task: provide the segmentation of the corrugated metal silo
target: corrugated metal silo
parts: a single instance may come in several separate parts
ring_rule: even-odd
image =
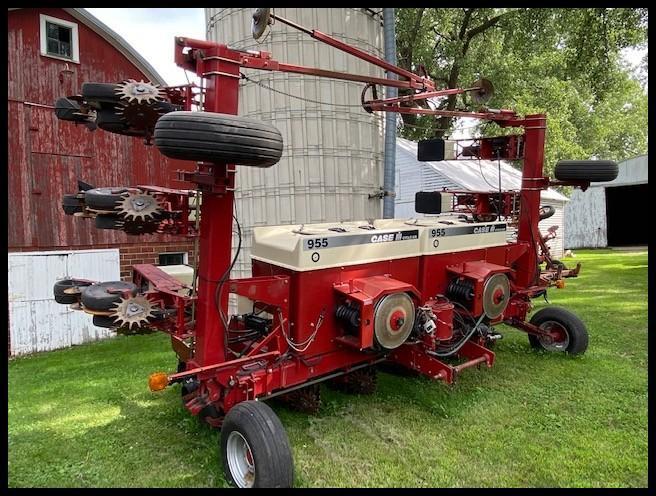
[[[246,80],[241,81],[239,114],[269,122],[281,131],[285,143],[282,160],[270,169],[239,167],[237,177],[236,208],[243,232],[242,252],[232,273],[233,277],[250,276],[250,251],[253,227],[265,225],[343,221],[382,217],[382,201],[368,198],[383,185],[383,116],[366,113],[359,104],[363,83],[359,83],[277,72],[242,70],[250,78],[288,95],[277,93]],[[315,40],[277,21],[259,41],[251,37],[251,8],[208,8],[205,13],[209,23],[208,38],[241,49],[269,51],[277,61],[339,71],[383,77],[385,71]],[[383,33],[380,16],[372,16],[371,9],[349,8],[281,8],[274,11],[280,15],[311,29],[316,29],[378,56],[383,56]]]

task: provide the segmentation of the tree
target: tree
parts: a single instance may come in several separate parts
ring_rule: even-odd
[[[416,72],[422,64],[439,88],[466,87],[482,76],[494,82],[496,93],[488,105],[495,108],[513,108],[522,113],[546,112],[548,116],[546,163],[547,172],[560,158],[581,159],[593,157],[623,159],[647,151],[647,105],[646,80],[642,85],[623,63],[619,52],[626,47],[647,47],[647,9],[619,9],[597,8],[575,9],[492,9],[488,8],[442,9],[412,8],[397,10],[397,48],[399,65]],[[454,127],[454,119],[447,117],[418,116],[403,114],[402,136],[412,139],[448,136]],[[464,108],[467,99],[455,95],[441,99],[435,104],[437,108],[449,110]],[[484,135],[502,134],[508,132],[489,122],[479,127],[477,133]]]

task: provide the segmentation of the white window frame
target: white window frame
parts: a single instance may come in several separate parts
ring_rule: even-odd
[[[184,251],[185,252],[181,252],[177,251],[179,252],[164,252],[158,253],[158,267],[159,265],[159,256],[162,255],[178,255],[182,254],[183,256],[183,261],[182,265],[188,265],[188,252]]]
[[[43,14],[40,14],[40,54],[43,56],[60,60],[79,64],[79,42],[78,25],[75,23]],[[71,49],[72,59],[51,54],[47,50],[47,43],[46,24],[47,22],[71,29]]]

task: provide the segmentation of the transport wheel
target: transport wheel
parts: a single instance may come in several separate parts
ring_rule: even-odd
[[[128,187],[103,187],[101,188],[95,188],[85,192],[85,202],[87,206],[93,209],[104,210],[114,210],[117,203],[123,200],[121,194],[128,192]]]
[[[540,349],[552,352],[566,352],[572,355],[584,354],[588,346],[588,332],[583,322],[573,313],[563,308],[557,307],[548,307],[540,310],[531,318],[530,323],[535,325],[542,329],[551,331],[556,333],[556,338],[550,339],[529,334],[528,336],[530,344],[533,348]]]
[[[555,210],[554,206],[546,205],[539,208],[539,220],[544,220],[551,217],[555,214]]]
[[[222,163],[231,163],[241,165],[259,167],[270,167],[280,160],[283,147],[282,137],[278,129],[261,121],[232,115],[204,112],[177,111],[166,114],[160,118],[155,126],[154,141],[158,148],[165,156],[176,159]]]
[[[113,289],[123,291],[129,291],[132,296],[137,296],[137,286],[133,283],[121,281],[111,281],[91,285],[85,288],[81,294],[81,301],[84,306],[90,310],[105,311],[112,310],[115,304],[120,302],[122,298],[122,293],[109,293],[108,290]]]
[[[53,291],[54,297],[56,302],[62,304],[72,304],[78,302],[79,295],[65,293],[64,290],[76,287],[90,286],[91,282],[82,281],[75,279],[64,279],[58,281],[54,284]]]
[[[619,170],[617,163],[609,160],[561,160],[555,165],[554,175],[558,180],[567,181],[584,181],[599,182],[612,181],[617,177]]]
[[[226,415],[222,428],[220,442],[224,469],[228,482],[241,488],[257,487],[270,488],[278,487],[289,488],[293,486],[293,459],[288,437],[279,419],[269,406],[259,401],[250,400],[237,404]]]
[[[77,198],[77,195],[73,194],[68,194],[63,196],[62,203],[62,209],[66,215],[72,215],[78,212],[83,212],[84,208],[81,200]]]
[[[350,394],[366,395],[375,393],[377,386],[377,367],[371,366],[329,380],[327,383],[331,388]]]

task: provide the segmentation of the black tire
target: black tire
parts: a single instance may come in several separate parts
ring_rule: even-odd
[[[99,229],[120,230],[122,229],[124,224],[122,220],[116,215],[110,214],[105,215],[97,215],[95,219],[94,218],[95,227]]]
[[[252,456],[255,472],[252,478],[252,487],[263,488],[291,488],[293,484],[293,458],[287,434],[279,419],[270,407],[264,403],[252,400],[242,402],[233,407],[225,417],[221,432],[220,446],[226,480],[233,485],[240,486],[238,482],[239,477],[234,477],[228,459],[228,442],[233,446],[240,441],[240,437],[245,440]]]
[[[619,170],[617,163],[609,160],[561,160],[555,165],[554,175],[556,179],[563,181],[579,181],[602,182],[611,181],[617,178]]]
[[[114,210],[117,203],[122,200],[122,194],[129,190],[125,187],[103,187],[101,188],[95,188],[85,192],[85,202],[87,206],[93,209],[104,210]]]
[[[427,214],[441,214],[441,196],[440,192],[428,192],[420,191],[415,193],[415,212]]]
[[[133,283],[121,281],[112,281],[108,282],[99,283],[86,287],[82,292],[81,297],[81,301],[84,306],[89,309],[99,311],[107,311],[112,309],[115,303],[119,303],[122,297],[120,294],[109,293],[108,289],[114,289],[130,291],[133,297],[137,295],[137,286]]]
[[[53,294],[56,302],[62,304],[72,304],[77,302],[79,298],[79,295],[73,294],[73,295],[65,293],[65,290],[75,287],[85,287],[91,285],[91,282],[82,281],[75,279],[65,279],[56,281],[53,287]]]
[[[106,328],[115,328],[119,325],[114,321],[114,317],[102,315],[94,315],[92,321],[94,326]]]
[[[178,111],[169,113],[161,117],[155,126],[154,141],[157,147],[165,156],[176,159],[222,163],[231,163],[241,165],[259,167],[270,167],[279,161],[282,155],[283,143],[281,134],[275,127],[257,120],[231,115],[203,112]]]
[[[97,112],[96,123],[99,128],[105,131],[127,136],[140,137],[145,135],[144,131],[130,129],[128,125],[123,121],[121,117],[117,115],[113,109],[102,109]]]
[[[67,98],[58,98],[55,103],[55,113],[56,117],[60,120],[76,122],[81,122],[86,120],[86,117],[79,115],[75,115],[80,112],[80,107],[78,103],[74,101]]]
[[[82,96],[86,101],[93,102],[99,102],[105,104],[111,104],[115,105],[119,100],[119,97],[116,92],[118,85],[113,83],[98,83],[88,82],[82,84]]]
[[[68,194],[63,196],[62,203],[62,209],[66,215],[72,215],[75,213],[84,211],[83,201],[77,198],[77,195],[73,194]]]
[[[553,206],[549,205],[544,205],[546,206],[541,206],[539,210],[539,220],[543,220],[547,219],[551,217],[555,214],[555,209]]]
[[[540,310],[532,316],[530,323],[540,327],[549,322],[553,322],[560,325],[565,331],[569,340],[568,345],[562,350],[571,355],[576,355],[583,354],[586,350],[588,346],[588,332],[584,323],[573,313],[563,308],[557,307],[547,307]],[[528,336],[530,344],[534,348],[549,351],[557,351],[544,345],[537,336],[529,334]]]

